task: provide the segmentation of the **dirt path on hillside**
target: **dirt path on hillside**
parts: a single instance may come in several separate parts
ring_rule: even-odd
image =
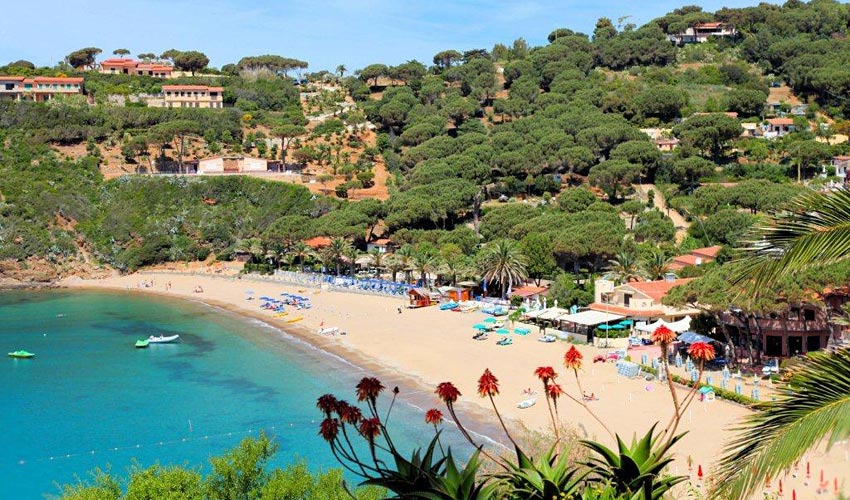
[[[677,211],[669,208],[661,190],[652,184],[635,184],[633,186],[640,199],[645,202],[648,200],[648,191],[651,190],[654,192],[653,203],[656,208],[668,216],[672,219],[676,228],[676,241],[678,245],[685,237],[690,223]]]

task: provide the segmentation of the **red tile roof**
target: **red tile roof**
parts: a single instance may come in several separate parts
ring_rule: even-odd
[[[673,287],[685,284],[693,280],[693,278],[682,278],[684,279],[650,281],[640,282],[634,282],[626,284],[628,286],[652,298],[656,302],[660,302],[661,300]]]
[[[793,119],[789,118],[771,118],[773,119],[768,119],[767,122],[771,125],[793,125],[794,121]]]
[[[695,255],[702,257],[715,258],[721,249],[722,247],[719,245],[714,245],[714,246],[699,248],[692,250],[690,254]]]
[[[511,291],[511,295],[514,295],[522,297],[529,297],[543,293],[547,291],[547,288],[529,285],[516,288]]]
[[[331,242],[331,238],[320,236],[318,236],[304,241],[304,243],[314,249],[318,249],[329,246]]]
[[[617,314],[625,316],[663,316],[665,315],[664,311],[657,309],[639,309],[617,306],[609,304],[595,303],[591,303],[588,307],[592,310],[603,312],[607,312],[613,314]]]
[[[384,246],[386,246],[392,243],[390,239],[386,238],[379,238],[370,243],[373,245]]]
[[[22,81],[26,78],[25,77],[19,76],[4,76],[0,75],[0,80],[5,81]]]
[[[31,81],[35,83],[82,83],[84,78],[78,77],[34,77],[24,81]]]

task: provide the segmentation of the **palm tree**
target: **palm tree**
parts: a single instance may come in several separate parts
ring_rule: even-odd
[[[414,252],[412,264],[414,269],[420,274],[420,278],[423,286],[427,286],[427,274],[432,271],[433,271],[437,263],[437,258],[433,253],[426,251],[418,251]]]
[[[341,271],[341,263],[343,258],[346,254],[351,246],[350,242],[344,238],[340,237],[334,237],[331,241],[327,248],[329,253],[333,258],[335,265],[336,275],[339,276]]]
[[[466,259],[462,256],[446,258],[441,260],[440,272],[450,277],[450,282],[452,286],[456,286],[458,274],[462,273],[465,269],[466,263]]]
[[[641,280],[643,276],[634,255],[628,252],[621,252],[616,255],[615,259],[609,260],[609,272],[616,282],[625,283]]]
[[[336,67],[335,72],[339,76],[340,80],[347,71],[347,68],[345,67],[346,66],[341,64]]]
[[[325,271],[323,272],[329,272],[331,267],[332,266],[336,265],[337,270],[337,274],[339,274],[339,261],[334,251],[331,247],[324,247],[318,252],[318,257]]]
[[[300,269],[302,273],[304,272],[305,260],[312,255],[312,248],[303,241],[299,241],[294,243],[290,249],[291,254],[298,259],[300,265]]]
[[[251,255],[254,262],[262,262],[265,256],[265,252],[263,242],[258,238],[251,238],[248,243],[248,251]]]
[[[359,255],[359,252],[356,247],[349,242],[343,254],[343,255],[349,263],[350,274],[352,277],[355,275],[355,271],[356,261]]]
[[[521,252],[518,244],[511,240],[498,240],[488,244],[482,249],[480,265],[484,279],[492,283],[498,283],[500,287],[500,294],[503,298],[512,285],[524,282],[527,277],[527,259]]]
[[[400,258],[395,255],[397,254],[393,254],[385,259],[385,264],[391,273],[391,281],[396,282],[398,272],[405,269],[405,267],[402,262]]]
[[[763,484],[764,480],[786,470],[812,448],[825,440],[830,444],[850,437],[850,349],[844,348],[832,353],[811,353],[802,367],[792,378],[791,385],[781,388],[776,399],[758,405],[757,412],[749,417],[739,429],[740,435],[729,444],[720,465],[716,498],[744,499]],[[753,233],[747,256],[739,260],[740,270],[737,282],[748,284],[752,293],[757,294],[782,277],[815,266],[830,264],[850,258],[850,191],[841,190],[828,193],[808,192],[793,200],[787,211],[772,218]]]
[[[274,246],[270,246],[266,251],[264,256],[266,261],[275,268],[278,268],[279,263],[282,253],[279,248],[275,248]]]
[[[760,404],[757,412],[749,416],[739,428],[740,434],[729,444],[719,466],[716,491],[712,497],[742,500],[761,487],[766,478],[776,477],[788,469],[812,448],[825,440],[829,446],[850,436],[850,349],[845,348],[832,353],[821,352],[809,354],[807,360],[792,379],[793,391],[790,386],[780,387],[777,399]]]
[[[660,251],[653,251],[651,256],[640,263],[640,271],[643,276],[650,280],[662,280],[669,270],[669,264],[670,260]]]
[[[371,259],[372,265],[375,268],[376,278],[380,278],[380,271],[383,266],[383,262],[385,255],[379,248],[374,248],[368,252]]]
[[[400,264],[405,273],[405,282],[409,284],[411,280],[411,263],[415,252],[412,246],[405,244],[394,254],[399,261]]]

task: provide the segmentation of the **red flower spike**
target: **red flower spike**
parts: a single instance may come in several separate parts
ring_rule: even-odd
[[[451,404],[455,402],[461,394],[457,388],[450,382],[439,383],[435,392],[446,404]]]
[[[545,383],[557,377],[557,375],[553,368],[549,366],[545,366],[543,367],[539,367],[535,369],[534,373],[539,379]]]
[[[319,397],[317,401],[317,408],[321,410],[328,418],[332,412],[336,410],[337,405],[338,401],[337,401],[336,397],[331,394],[326,394]]]
[[[383,384],[377,378],[371,377],[365,377],[356,385],[356,393],[358,397],[358,401],[374,400],[384,388]]]
[[[330,443],[335,439],[338,434],[339,427],[339,423],[337,419],[327,418],[321,422],[319,434],[326,441]]]
[[[359,432],[363,437],[367,439],[371,442],[378,436],[380,435],[380,422],[378,418],[369,418],[367,419],[363,419],[360,423]]]
[[[346,424],[355,425],[361,421],[362,417],[362,412],[358,407],[346,404],[345,406],[339,409],[339,416],[341,421]]]
[[[561,386],[555,383],[547,384],[546,390],[548,395],[553,401],[557,401],[557,400],[564,392]]]
[[[657,328],[652,334],[651,339],[654,343],[664,345],[670,344],[672,342],[676,339],[676,334],[666,326],[662,325]]]
[[[425,417],[425,421],[427,424],[438,425],[443,422],[443,415],[441,411],[437,409],[431,409],[426,412]]]
[[[576,346],[571,346],[567,352],[564,357],[564,362],[565,366],[569,369],[577,370],[581,367],[583,356],[579,350],[574,347]]]
[[[481,397],[492,396],[499,394],[498,380],[489,369],[486,369],[478,381],[478,392]]]
[[[705,362],[713,360],[715,356],[714,346],[705,342],[695,342],[689,348],[688,352],[691,357],[696,360]]]

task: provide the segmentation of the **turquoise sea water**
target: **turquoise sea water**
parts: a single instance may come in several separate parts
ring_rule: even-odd
[[[193,303],[120,293],[46,291],[0,293],[0,404],[0,499],[36,500],[58,492],[56,483],[72,482],[76,475],[85,478],[90,469],[110,465],[114,472],[124,473],[135,458],[142,466],[158,462],[206,466],[209,456],[217,455],[263,428],[281,445],[276,466],[303,457],[312,468],[338,467],[326,444],[316,435],[320,416],[314,405],[317,397],[328,392],[353,398],[353,386],[365,373],[358,368],[261,323],[245,319],[219,309]],[[424,424],[421,411],[408,403],[397,405],[393,415],[395,441],[407,450],[430,439],[432,429]],[[181,343],[134,349],[134,341],[151,333],[179,334]],[[36,353],[34,360],[6,359],[5,353],[20,349]]]

